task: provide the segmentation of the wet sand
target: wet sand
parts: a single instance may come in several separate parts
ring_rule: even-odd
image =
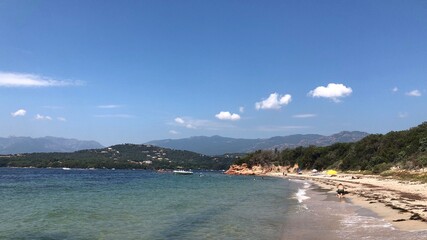
[[[282,240],[289,240],[312,239],[321,239],[336,240],[340,239],[337,234],[340,230],[339,217],[328,214],[335,206],[335,202],[329,200],[325,201],[327,198],[326,192],[313,192],[315,190],[305,189],[309,198],[294,206],[294,210],[289,212],[289,216],[284,224],[283,229]],[[307,187],[310,185],[305,185],[303,186]]]
[[[303,180],[296,180],[301,182],[301,187],[309,198],[304,200],[299,204],[294,206],[296,211],[288,218],[284,224],[282,239],[290,240],[297,239],[316,239],[320,240],[351,239],[376,239],[380,240],[393,239],[427,239],[427,230],[402,230],[398,228],[386,219],[370,209],[353,201],[353,199],[347,198],[340,199],[336,197],[334,192],[316,185],[309,181]],[[424,223],[420,221],[409,221],[405,224],[410,224],[415,222]],[[386,206],[385,212],[391,212]]]

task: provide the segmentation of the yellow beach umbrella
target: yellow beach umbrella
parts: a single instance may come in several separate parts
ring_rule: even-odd
[[[336,176],[337,175],[337,171],[335,170],[329,170],[325,173],[328,175],[332,176]]]

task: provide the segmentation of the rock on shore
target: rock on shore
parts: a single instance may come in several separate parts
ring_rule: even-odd
[[[294,172],[298,167],[297,163],[294,167],[288,166],[273,166],[275,165],[265,167],[260,165],[255,165],[251,167],[250,167],[245,163],[241,164],[243,165],[231,165],[229,169],[225,172],[226,174],[235,175],[256,175],[277,174],[282,174],[292,172]]]

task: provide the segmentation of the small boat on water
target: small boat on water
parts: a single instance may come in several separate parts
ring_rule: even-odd
[[[190,175],[194,173],[190,170],[191,171],[181,170],[174,170],[173,172],[174,174],[185,175]]]
[[[61,168],[64,170],[71,170],[71,168],[65,167]]]

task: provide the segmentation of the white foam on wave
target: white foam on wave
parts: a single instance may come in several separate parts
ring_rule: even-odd
[[[301,203],[306,200],[310,198],[310,196],[309,198],[306,194],[306,190],[304,189],[298,189],[298,191],[295,195],[295,198],[299,201],[297,202]]]
[[[372,217],[356,215],[348,215],[348,216],[341,220],[341,224],[345,227],[350,228],[365,228],[363,229],[370,228],[387,228],[394,229],[392,225],[384,220]]]

